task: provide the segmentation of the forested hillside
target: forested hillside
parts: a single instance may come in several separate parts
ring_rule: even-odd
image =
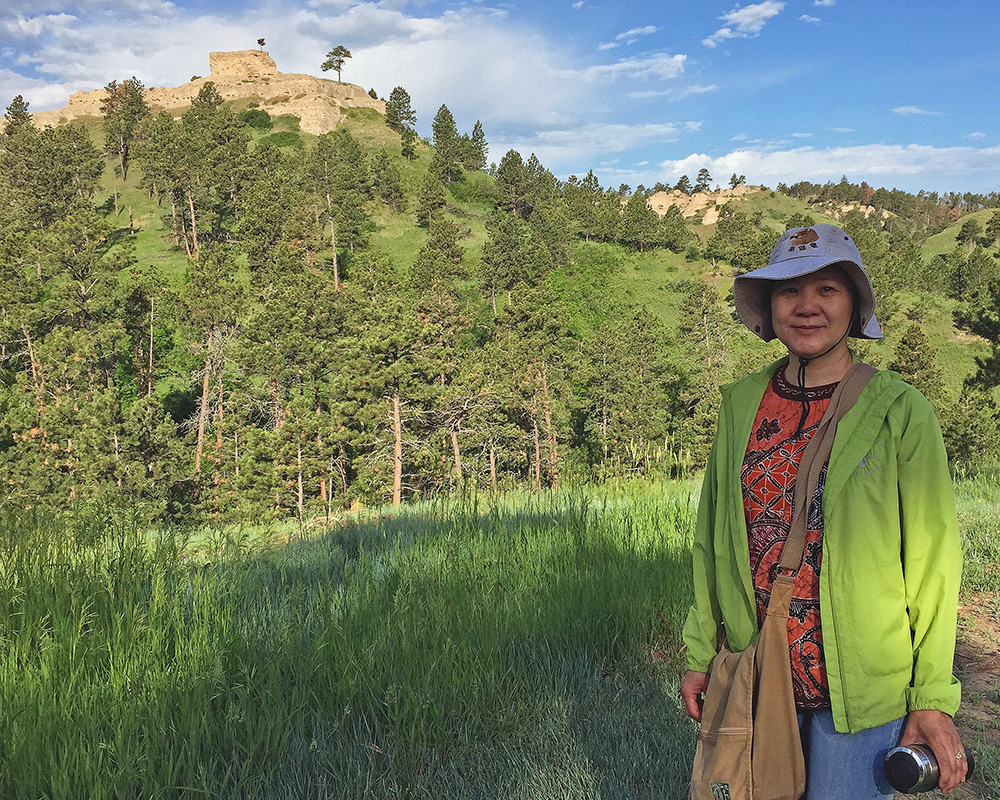
[[[180,118],[150,112],[141,84],[133,79],[108,85],[103,118],[37,130],[20,96],[7,107],[0,150],[0,509],[59,509],[87,502],[138,504],[149,518],[325,520],[357,504],[399,503],[473,485],[494,491],[620,476],[686,473],[701,467],[712,432],[718,384],[769,361],[778,351],[755,342],[734,320],[728,297],[734,275],[764,263],[780,229],[836,219],[855,237],[875,282],[888,339],[864,355],[905,375],[936,404],[954,461],[997,458],[995,388],[1000,382],[998,196],[911,196],[848,183],[755,190],[706,214],[686,218],[677,204],[657,216],[645,187],[602,188],[593,174],[560,182],[536,159],[510,152],[491,162],[483,126],[461,133],[446,105],[435,116],[431,141],[419,140],[408,93],[398,86],[388,98],[385,117],[370,109],[348,109],[336,131],[317,137],[299,132],[295,117],[271,118],[264,108],[225,104],[209,82]],[[710,188],[707,173],[677,186],[685,193]]]

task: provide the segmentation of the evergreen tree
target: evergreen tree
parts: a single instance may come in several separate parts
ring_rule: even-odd
[[[326,54],[326,59],[321,65],[321,70],[326,71],[333,70],[337,72],[338,76],[338,83],[341,83],[341,70],[346,60],[352,57],[351,53],[347,48],[342,45],[338,45]]]
[[[683,175],[677,182],[673,188],[677,190],[689,195],[692,194],[693,188],[689,178],[687,175]]]
[[[462,172],[461,162],[462,150],[461,142],[453,116],[445,104],[439,108],[432,124],[433,140],[435,151],[431,166],[432,170],[442,182],[447,185],[461,178]]]
[[[959,232],[956,236],[956,240],[958,244],[965,245],[971,253],[983,231],[983,226],[976,218],[969,218],[963,224]]]
[[[986,224],[985,231],[985,235],[987,242],[991,245],[995,244],[1000,238],[1000,209],[993,212]]]
[[[624,209],[623,217],[619,231],[620,240],[642,252],[649,247],[659,243],[660,220],[649,204],[646,195],[636,192],[629,199]]]
[[[411,98],[408,92],[401,86],[397,86],[392,91],[386,103],[385,120],[386,125],[399,134],[403,134],[405,130],[414,128],[417,120],[416,114],[411,107]]]
[[[976,465],[995,463],[1000,456],[1000,410],[993,396],[992,390],[967,381],[962,390],[957,402],[940,413],[943,437],[950,462]]]
[[[935,350],[931,346],[920,325],[913,323],[907,328],[896,347],[894,360],[888,365],[888,369],[898,372],[905,380],[919,390],[935,407],[940,412],[943,407],[943,390],[941,370],[935,364]]]
[[[405,206],[405,198],[402,186],[402,180],[399,168],[386,151],[377,151],[371,159],[371,169],[373,188],[374,193],[380,198],[395,212],[401,212]]]
[[[28,111],[29,103],[24,100],[21,94],[15,96],[5,110],[3,134],[7,137],[13,136],[21,130],[27,127],[34,128],[30,115]]]
[[[706,168],[702,168],[699,172],[693,188],[693,192],[707,192],[710,190],[710,186],[712,179],[709,170]]]
[[[465,169],[471,171],[480,171],[486,168],[488,148],[481,122],[476,120],[471,137],[468,137],[467,142],[463,137],[463,149],[462,164]]]
[[[184,244],[188,255],[195,260],[199,260],[202,243],[218,237],[226,221],[233,216],[248,139],[234,114],[224,107],[222,99],[212,82],[206,82],[199,91],[190,108],[182,117],[182,145],[177,151],[180,160],[172,168],[174,201],[172,222],[180,226],[174,230]]]
[[[676,253],[683,252],[695,238],[694,234],[688,229],[682,213],[676,204],[672,204],[667,210],[659,223],[660,227],[659,237],[665,247]]]
[[[336,289],[340,283],[340,265],[338,257],[338,246],[348,245],[351,251],[365,243],[374,225],[364,206],[371,190],[371,173],[361,144],[346,129],[338,128],[319,139],[308,163],[308,187],[325,203],[325,212],[321,216],[323,223],[329,226],[331,241],[331,269]]]
[[[673,435],[676,420],[683,412],[680,397],[683,381],[680,371],[670,358],[669,338],[666,329],[645,309],[612,307],[605,322],[600,325],[585,349],[587,360],[585,368],[587,415],[586,429],[593,441],[592,463],[602,465],[607,474],[647,474],[653,453]]]
[[[569,438],[569,424],[575,405],[568,376],[574,345],[564,307],[543,282],[515,294],[497,319],[496,349],[494,357],[509,375],[518,421],[526,435],[529,447],[525,457],[536,492],[544,487],[557,488]]]
[[[683,398],[692,412],[692,422],[683,429],[683,440],[695,467],[705,464],[714,433],[719,405],[718,388],[728,377],[726,342],[733,324],[723,309],[719,292],[713,284],[698,280],[681,303],[677,337],[688,357],[690,382]]]
[[[464,252],[458,242],[459,228],[455,223],[441,217],[435,216],[430,219],[427,242],[418,254],[411,270],[411,283],[418,291],[423,292],[439,281],[447,281],[466,275],[461,264]]]
[[[404,128],[401,135],[401,155],[407,159],[407,162],[411,162],[416,156],[414,145],[417,139],[417,133],[411,128]]]
[[[994,277],[984,289],[974,295],[969,303],[954,312],[955,325],[960,329],[981,337],[990,345],[990,352],[985,356],[976,356],[977,372],[966,381],[969,385],[985,389],[992,389],[1000,385],[1000,278]]]
[[[123,179],[127,178],[131,149],[141,122],[151,113],[145,98],[145,90],[141,82],[134,76],[119,83],[112,81],[105,87],[106,95],[100,109],[104,117],[105,147],[108,153],[117,155],[119,163],[117,168]]]
[[[425,228],[429,227],[432,221],[442,215],[446,203],[443,185],[433,172],[428,172],[424,178],[422,186],[417,198],[416,213],[417,226]]]

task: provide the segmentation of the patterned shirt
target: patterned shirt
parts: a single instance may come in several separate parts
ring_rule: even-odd
[[[783,369],[778,369],[769,383],[757,412],[741,472],[744,510],[748,527],[750,562],[757,603],[758,622],[763,623],[774,577],[790,527],[796,476],[802,455],[828,406],[837,384],[805,388],[810,410],[801,434],[796,436],[803,408],[801,391],[786,380]],[[806,540],[802,566],[796,578],[791,602],[788,634],[793,687],[797,707],[801,709],[830,708],[830,699],[820,625],[819,579],[822,550],[822,493],[827,472],[824,464],[808,513]]]

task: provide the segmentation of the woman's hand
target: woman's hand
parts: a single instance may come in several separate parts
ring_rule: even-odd
[[[696,721],[701,723],[704,698],[704,693],[708,685],[709,674],[704,672],[687,671],[680,687],[680,691],[685,711],[689,717]]]
[[[948,793],[965,780],[967,768],[963,744],[951,717],[943,712],[935,710],[916,710],[910,712],[900,743],[901,746],[921,742],[925,743],[931,747],[940,769],[939,788],[941,792]]]

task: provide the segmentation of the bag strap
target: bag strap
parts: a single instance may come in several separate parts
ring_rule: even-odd
[[[789,534],[785,544],[779,566],[779,574],[795,576],[801,567],[805,543],[808,511],[820,474],[831,452],[838,422],[852,407],[869,381],[877,372],[876,368],[860,362],[853,365],[839,383],[819,426],[809,441],[799,464],[793,498],[793,515]]]

